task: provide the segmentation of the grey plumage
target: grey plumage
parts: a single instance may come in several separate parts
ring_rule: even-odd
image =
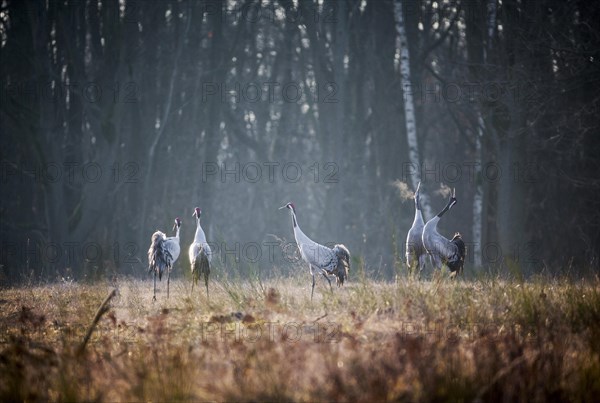
[[[450,240],[438,233],[437,229],[437,225],[442,216],[456,204],[457,200],[455,196],[454,190],[447,204],[441,212],[426,223],[424,227],[422,236],[423,244],[429,255],[434,269],[441,269],[445,263],[451,271],[451,276],[454,277],[462,271],[466,254],[466,247],[459,233],[455,234],[454,238]]]

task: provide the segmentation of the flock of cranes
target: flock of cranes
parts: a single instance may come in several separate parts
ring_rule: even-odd
[[[164,272],[167,271],[167,299],[169,296],[169,287],[170,273],[174,264],[177,260],[180,254],[180,240],[179,236],[181,224],[181,219],[176,217],[173,229],[177,234],[173,237],[168,237],[162,232],[157,230],[152,236],[150,247],[148,251],[149,272],[154,274],[154,288],[153,301],[156,301],[156,276],[161,280]],[[210,265],[212,254],[204,232],[200,223],[201,212],[200,208],[196,207],[193,214],[196,220],[196,230],[194,240],[189,248],[189,257],[193,281],[192,288],[198,281],[201,275],[203,275],[208,298],[208,282],[210,271]]]
[[[457,231],[452,239],[448,239],[437,232],[437,225],[443,215],[457,203],[454,189],[445,207],[436,216],[425,222],[422,215],[419,197],[420,182],[415,192],[415,217],[412,226],[407,235],[406,246],[406,262],[411,273],[420,273],[426,263],[428,257],[434,269],[441,269],[444,264],[449,268],[451,279],[462,272],[466,254],[466,247],[460,235]],[[342,244],[337,244],[332,248],[320,244],[310,239],[300,228],[297,221],[295,205],[290,202],[279,209],[290,209],[294,235],[302,260],[308,264],[312,279],[311,292],[311,301],[314,296],[315,274],[321,274],[328,282],[332,291],[330,276],[335,277],[338,287],[343,285],[348,276],[350,268],[350,253],[347,247]],[[169,294],[170,273],[180,254],[180,234],[181,219],[176,217],[173,229],[175,236],[169,238],[162,232],[157,230],[152,236],[148,252],[149,272],[154,274],[154,288],[153,301],[156,301],[156,276],[161,280],[165,270],[167,274],[167,299]],[[196,230],[194,240],[189,248],[189,257],[193,281],[192,290],[202,276],[205,284],[207,299],[209,294],[208,284],[212,253],[200,223],[201,211],[197,206],[192,214],[196,221]]]

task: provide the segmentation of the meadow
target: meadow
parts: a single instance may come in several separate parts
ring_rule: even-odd
[[[293,401],[433,401],[546,401],[551,400],[592,401],[600,395],[600,280],[535,277],[525,280],[489,276],[476,279],[452,281],[440,276],[427,281],[404,278],[386,282],[358,276],[331,293],[319,278],[312,303],[308,276],[301,272],[290,277],[235,280],[222,278],[210,283],[210,300],[201,286],[193,291],[187,279],[172,280],[169,300],[166,296],[166,281],[161,282],[156,302],[152,303],[152,281],[123,278],[115,283],[79,284],[71,281],[0,290],[0,401],[172,401],[176,400]],[[116,292],[102,311],[97,310],[114,288]]]

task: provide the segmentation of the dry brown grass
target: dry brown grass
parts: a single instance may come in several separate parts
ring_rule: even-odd
[[[317,286],[312,304],[307,276],[284,279],[236,282],[224,280],[211,283],[211,298],[208,302],[201,289],[191,295],[190,283],[181,280],[171,283],[171,299],[161,292],[156,303],[152,303],[151,281],[123,280],[109,312],[101,319],[84,353],[78,357],[76,351],[98,307],[112,287],[108,285],[53,284],[41,287],[8,289],[0,291],[0,400],[120,401],[225,400],[363,401],[386,400],[520,400],[535,401],[556,400],[590,401],[600,395],[600,282],[539,278],[526,282],[500,280],[496,278],[457,282],[401,280],[393,284],[360,279],[330,294],[321,281]]]

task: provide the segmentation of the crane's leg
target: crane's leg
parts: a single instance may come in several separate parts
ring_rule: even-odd
[[[313,265],[309,265],[310,275],[311,273],[312,279],[311,296],[311,303],[313,299],[313,298],[315,282],[315,278],[314,273],[312,266]]]
[[[194,267],[194,263],[192,263],[192,291],[193,293],[196,277]]]
[[[156,270],[154,270],[154,287],[153,302],[156,301]]]
[[[411,252],[407,252],[406,255],[407,266],[408,270],[408,274],[412,276],[415,272],[415,263],[417,267],[419,262],[415,262],[415,253]]]
[[[435,255],[431,255],[431,260],[433,267],[434,270],[441,270],[442,266],[442,262],[439,256]]]
[[[209,297],[209,290],[208,285],[209,273],[207,272],[205,272],[204,275],[205,284],[207,296],[207,300]]]
[[[331,281],[327,275],[323,272],[322,273],[323,277],[325,277],[325,278],[328,282],[330,287],[330,291],[333,292]]]
[[[427,260],[427,256],[426,254],[422,254],[419,258],[418,278],[420,279],[421,273],[424,268],[425,268]]]
[[[169,291],[170,277],[170,273],[171,271],[169,267],[167,270],[167,300],[169,297]]]
[[[420,273],[420,262],[416,252],[411,254],[410,259],[409,268],[410,274],[412,278],[418,278],[418,277]]]

